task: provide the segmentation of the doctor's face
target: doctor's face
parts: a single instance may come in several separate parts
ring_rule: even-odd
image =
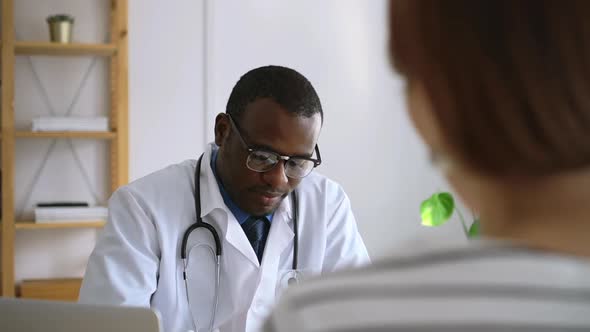
[[[246,164],[249,153],[244,143],[250,148],[271,151],[284,156],[293,156],[312,157],[321,127],[321,118],[319,113],[311,117],[305,117],[292,114],[271,99],[261,98],[249,104],[239,118],[233,119],[237,128],[233,128],[229,118],[226,114],[219,114],[216,119],[215,131],[216,143],[219,147],[219,153],[216,167],[224,187],[234,202],[244,211],[253,215],[265,215],[273,212],[287,195],[300,183],[301,179],[290,178],[285,175],[285,162],[281,161],[268,171],[264,172],[256,172],[249,169]],[[240,141],[239,133],[241,133],[244,142]]]

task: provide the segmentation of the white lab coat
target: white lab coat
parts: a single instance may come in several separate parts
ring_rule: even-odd
[[[195,318],[207,317],[212,309],[212,292],[214,281],[213,261],[202,255],[192,260],[189,252],[189,291],[204,292],[202,296],[191,296],[191,306],[187,301],[187,289],[183,277],[183,266],[180,256],[181,240],[186,229],[195,222],[194,183],[195,159],[171,166],[147,176],[117,190],[109,200],[109,220],[101,234],[90,258],[80,293],[80,302],[152,307],[161,313],[164,331],[169,332],[194,330],[191,309]],[[211,154],[214,144],[210,144],[203,157],[200,176],[201,186],[200,190],[203,221],[212,224],[220,234],[223,249],[218,307],[214,326],[221,331],[259,331],[281,291],[286,287],[286,277],[291,272],[294,238],[291,200],[286,198],[275,212],[263,257],[260,265],[242,228],[225,204],[210,165]],[[357,229],[347,196],[338,184],[314,172],[301,181],[297,189],[299,202],[299,270],[304,277],[369,263],[367,251]],[[203,232],[189,240],[188,251],[199,241],[210,242]]]

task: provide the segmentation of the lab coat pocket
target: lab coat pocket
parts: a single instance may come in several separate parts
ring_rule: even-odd
[[[187,253],[187,258],[186,279],[187,293],[191,314],[198,331],[206,331],[209,327],[215,315],[216,301],[216,295],[219,291],[217,282],[218,274],[215,251],[213,246],[206,241],[194,244]]]

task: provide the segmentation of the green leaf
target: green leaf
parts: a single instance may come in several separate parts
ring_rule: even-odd
[[[447,192],[440,192],[434,194],[429,198],[427,200],[423,201],[420,207],[420,212],[422,221],[422,225],[432,227],[439,226],[447,222],[452,215],[455,206],[453,196]]]
[[[468,237],[470,238],[474,238],[479,236],[480,232],[480,222],[479,218],[476,218],[473,223],[470,227],[468,233]]]

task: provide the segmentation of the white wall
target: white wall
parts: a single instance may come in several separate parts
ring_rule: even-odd
[[[176,0],[165,3],[155,0],[129,1],[130,138],[130,176],[132,180],[172,163],[198,156],[206,142],[213,139],[213,121],[216,114],[223,111],[231,89],[241,75],[254,67],[270,64],[289,66],[302,72],[315,86],[323,102],[326,122],[319,142],[325,162],[318,170],[341,183],[351,198],[360,229],[371,253],[375,258],[441,242],[462,242],[459,224],[453,222],[437,230],[419,227],[418,205],[434,190],[447,187],[427,163],[427,155],[405,113],[401,82],[390,70],[386,55],[385,0],[302,0],[212,1]],[[56,230],[17,233],[17,279],[82,275],[86,258],[94,245],[95,230]],[[53,196],[58,187],[63,199],[75,198],[93,200],[93,196],[84,186],[81,176],[64,178],[51,175],[63,169],[74,175],[77,171],[67,144],[57,145],[39,186],[35,188],[32,198],[25,202],[26,189],[49,142],[33,141],[19,144],[17,184],[17,209],[28,211],[35,201]],[[51,13],[68,12],[76,16],[76,40],[100,42],[106,35],[107,1],[35,0],[18,0],[17,5],[17,31],[21,39],[46,39],[44,17]],[[33,62],[56,110],[63,110],[73,94],[77,83],[90,62],[90,58],[61,59],[34,57]],[[18,58],[17,64],[17,118],[17,124],[25,128],[33,115],[46,114],[41,91],[37,87],[27,58]],[[91,73],[88,84],[74,108],[74,114],[107,114],[106,62],[99,60]],[[84,164],[94,181],[93,187],[102,202],[107,199],[106,144],[87,141],[76,141],[76,149],[85,160]]]
[[[202,151],[204,145],[203,100],[203,56],[204,52],[203,33],[203,2],[191,0],[175,0],[164,3],[156,0],[130,0],[129,17],[130,37],[129,41],[130,53],[129,63],[130,73],[130,175],[132,181],[167,165],[187,159],[195,159]]]

